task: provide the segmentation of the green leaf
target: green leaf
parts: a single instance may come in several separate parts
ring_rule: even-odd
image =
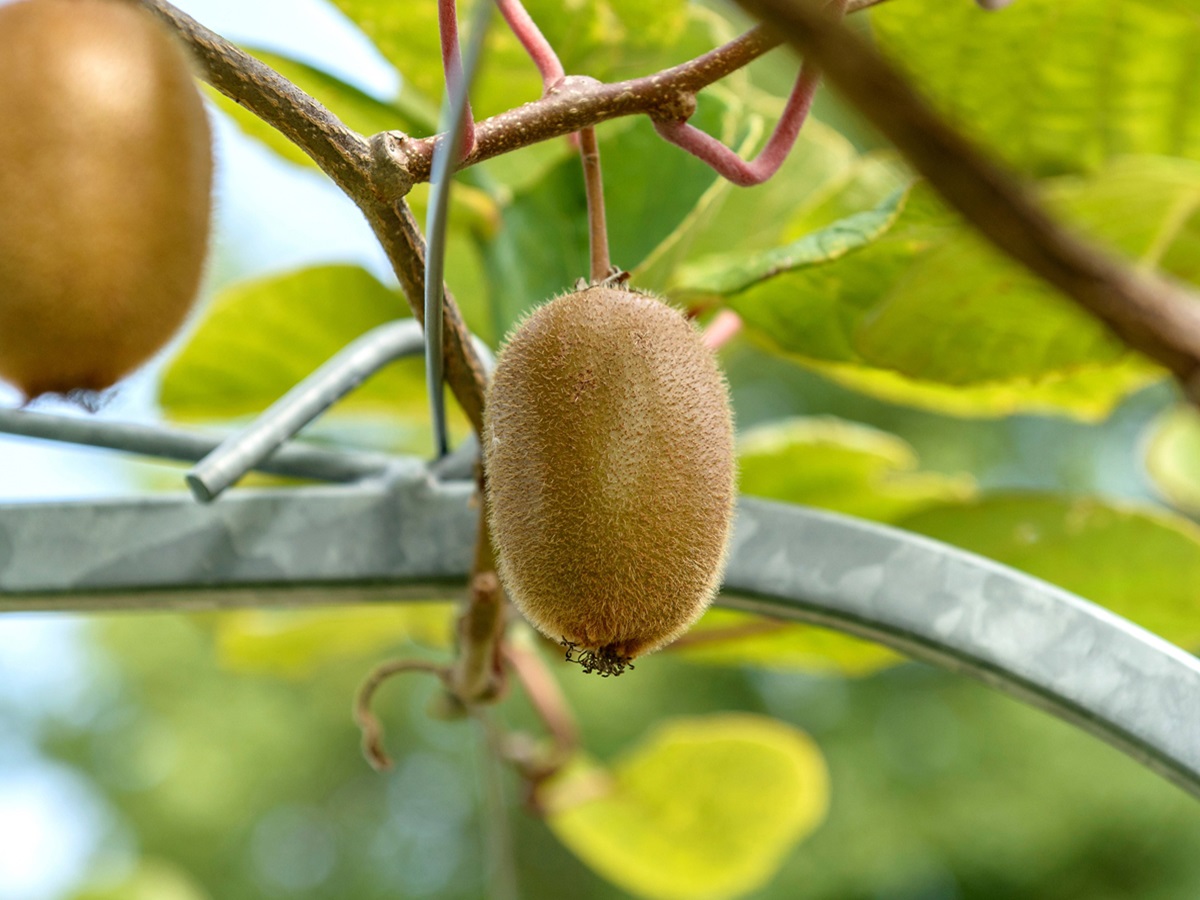
[[[345,265],[328,265],[236,284],[217,296],[183,350],[167,365],[159,397],[163,410],[170,418],[192,420],[226,420],[260,412],[361,334],[384,323],[409,316],[404,300],[361,268]],[[423,362],[419,356],[391,364],[341,401],[334,411],[387,414],[416,438],[427,433]],[[460,413],[452,406],[452,423],[459,432],[466,428]]]
[[[1105,607],[1184,647],[1200,644],[1200,526],[1163,510],[1118,505],[1091,498],[1070,498],[1033,494],[996,494],[967,504],[924,511],[897,523],[901,527],[959,546],[1049,581]]]
[[[670,58],[672,45],[687,25],[688,14],[685,0],[666,0],[651,4],[629,0],[580,0],[565,11],[558,0],[529,0],[524,5],[560,57],[567,72],[605,79],[655,71]],[[408,0],[402,4],[386,0],[334,0],[335,5],[360,27],[426,102],[440,103],[444,88],[435,0]],[[541,77],[517,40],[497,16],[488,38],[483,63],[470,97],[477,120],[541,97]],[[459,40],[465,42],[467,36],[465,24]]]
[[[1159,493],[1176,508],[1193,515],[1200,514],[1200,414],[1191,406],[1179,406],[1163,415],[1154,423],[1146,447],[1146,468]]]
[[[1131,3],[1126,0],[1021,0],[999,14],[989,14],[966,2],[918,1],[887,4],[872,12],[872,26],[884,48],[917,78],[918,84],[957,116],[975,136],[1027,171],[1048,174],[1096,169],[1121,154],[1159,154],[1200,159],[1200,87],[1195,62],[1200,56],[1200,21],[1193,4]]]
[[[749,666],[774,669],[789,669],[854,677],[867,676],[896,664],[904,662],[906,658],[876,643],[858,639],[835,631],[775,620],[754,614],[724,609],[710,609],[686,635],[667,649],[688,662],[727,666]]]
[[[752,253],[711,257],[685,267],[678,275],[672,292],[724,295],[741,292],[754,285],[795,269],[834,260],[875,240],[892,226],[900,214],[907,191],[902,189],[890,195],[876,208],[851,215],[787,244]]]
[[[929,507],[970,498],[975,491],[970,477],[917,471],[918,460],[911,446],[896,436],[871,428],[831,418],[797,418],[757,428],[743,435],[739,442],[739,489],[742,494],[807,505],[888,523]]]
[[[861,249],[820,264],[798,267],[731,293],[727,299],[759,339],[850,386],[882,397],[954,414],[979,415],[1055,410],[1090,419],[1106,414],[1126,393],[1162,376],[1160,370],[1125,348],[1098,322],[971,234],[934,201],[926,188],[918,188],[891,229]],[[1191,161],[1161,158],[1130,158],[1115,161],[1097,174],[1045,181],[1041,190],[1050,208],[1084,231],[1145,267],[1157,267],[1181,279],[1200,277],[1200,166]]]
[[[548,823],[558,838],[587,864],[618,886],[636,896],[666,900],[716,900],[740,896],[766,885],[793,846],[814,831],[826,816],[829,790],[827,770],[819,750],[805,734],[774,719],[743,714],[728,714],[666,721],[607,774],[586,762],[570,768],[544,788],[539,798],[549,807]]]
[[[955,385],[1038,377],[1086,366],[1107,366],[1127,356],[1126,348],[1101,324],[1039,280],[1021,270],[974,234],[963,233],[922,256],[861,322],[854,335],[855,350],[872,364],[916,379]],[[1045,195],[1052,208],[1099,240],[1144,266],[1181,263],[1193,275],[1198,264],[1191,252],[1200,240],[1200,165],[1182,160],[1133,158],[1118,161],[1094,177],[1061,179],[1047,185]]]
[[[781,169],[765,184],[744,188],[717,178],[686,219],[633,273],[638,284],[656,290],[686,290],[686,278],[674,272],[682,261],[689,260],[692,266],[716,265],[732,256],[747,256],[779,246],[796,236],[818,230],[832,222],[874,206],[908,179],[895,164],[885,163],[882,157],[862,158],[845,138],[816,120],[809,120]],[[759,114],[747,118],[750,135],[737,152],[744,158],[752,158],[765,138],[769,122]],[[864,188],[848,207],[838,207],[838,199],[849,199],[850,184]],[[886,188],[881,176],[888,171]],[[797,230],[796,224],[812,225]]]
[[[402,606],[380,606],[348,607],[335,610],[272,611],[260,610],[242,610],[224,613],[217,618],[216,645],[221,664],[228,670],[246,674],[305,678],[329,662],[370,657],[406,641],[440,649],[449,646],[454,617],[453,603],[410,603]]]

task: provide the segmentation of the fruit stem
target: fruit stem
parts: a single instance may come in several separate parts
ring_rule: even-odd
[[[608,240],[600,153],[594,127],[586,127],[579,132],[581,157],[584,174],[588,213],[591,281],[597,283],[608,277],[612,268]]]

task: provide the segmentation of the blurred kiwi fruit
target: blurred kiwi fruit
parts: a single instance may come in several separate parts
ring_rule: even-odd
[[[0,8],[0,181],[0,375],[30,399],[42,394],[103,390],[144,363],[174,336],[191,309],[202,273],[209,231],[212,158],[210,129],[186,52],[178,40],[146,10],[123,0],[20,0]]]
[[[703,613],[720,584],[735,501],[735,464],[732,416],[725,379],[694,325],[656,296],[599,284],[556,298],[534,311],[514,329],[501,350],[487,399],[484,440],[488,511],[503,585],[527,619],[591,671],[618,675],[633,659],[673,641]]]

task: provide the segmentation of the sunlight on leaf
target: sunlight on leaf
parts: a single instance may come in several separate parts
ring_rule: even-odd
[[[797,357],[795,361],[848,388],[885,400],[946,415],[976,418],[995,418],[1017,414],[1065,415],[1084,422],[1098,422],[1106,419],[1127,395],[1165,378],[1163,371],[1142,357],[1131,352],[1114,365],[1082,367],[1066,374],[1045,376],[1034,382],[1019,380],[961,387],[911,379],[894,372],[851,364],[814,363]]]
[[[217,618],[216,645],[222,667],[234,672],[304,679],[327,663],[344,659],[368,658],[407,641],[440,649],[449,646],[454,618],[454,604],[429,602],[344,608],[333,610],[270,611],[262,610],[241,610],[224,613]]]
[[[634,273],[637,284],[674,293],[674,282],[688,280],[675,271],[683,262],[699,267],[736,264],[738,259],[767,251],[854,213],[870,209],[903,183],[899,175],[884,188],[870,173],[877,171],[844,137],[816,120],[807,122],[780,170],[765,184],[743,188],[717,178],[693,210]],[[751,134],[737,152],[744,158],[754,157],[769,132],[770,122],[757,112],[747,116]],[[853,207],[835,213],[836,199],[852,184],[863,188]],[[812,226],[792,234],[797,222],[809,222]]]
[[[1200,412],[1189,406],[1179,406],[1161,416],[1153,425],[1146,447],[1146,463],[1147,471],[1161,495],[1172,505],[1189,514],[1200,514]]]
[[[794,846],[814,831],[825,817],[829,801],[829,777],[820,751],[807,735],[779,721],[744,713],[667,720],[606,773],[586,763],[570,768],[543,789],[550,827],[563,843],[604,877],[637,896],[665,900],[719,900],[743,895],[766,885]]]
[[[839,258],[790,270],[730,293],[725,302],[743,317],[752,337],[850,387],[887,399],[955,415],[1001,415],[1019,411],[1058,412],[1089,419],[1103,417],[1129,392],[1164,376],[1159,368],[1125,348],[1102,325],[969,232],[934,201],[927,188],[919,187],[894,225],[874,241]],[[1181,279],[1200,277],[1200,165],[1187,160],[1156,158],[1116,159],[1099,174],[1044,181],[1041,193],[1049,206],[1088,233],[1146,267],[1157,267]]]
[[[785,245],[748,255],[709,258],[689,266],[679,274],[675,290],[682,292],[707,293],[722,295],[743,291],[755,284],[796,268],[831,261],[870,243],[890,228],[901,212],[906,191],[900,190],[891,195],[877,208],[853,214]]]

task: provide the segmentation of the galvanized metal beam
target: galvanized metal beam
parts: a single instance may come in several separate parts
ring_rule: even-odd
[[[1088,730],[1200,797],[1200,661],[1129,622],[1060,589],[985,559],[903,531],[832,514],[750,499],[741,500],[721,605],[834,628],[884,643],[921,660],[973,677]],[[172,609],[253,604],[267,606],[441,597],[461,593],[473,549],[478,511],[471,506],[472,483],[438,481],[418,460],[403,460],[385,476],[351,486],[235,491],[214,505],[199,506],[185,495],[130,500],[0,507],[0,610]]]

